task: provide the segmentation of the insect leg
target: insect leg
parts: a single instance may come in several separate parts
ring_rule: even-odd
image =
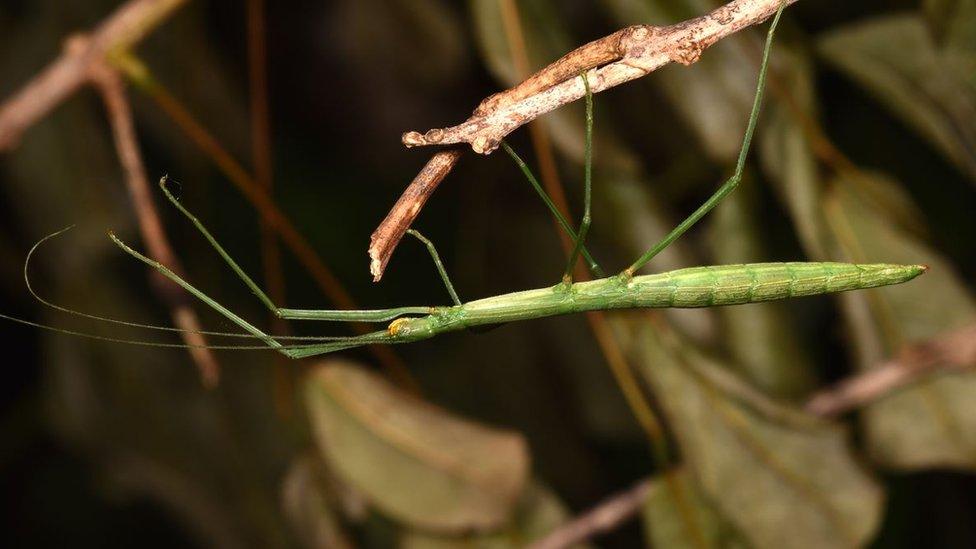
[[[265,343],[269,347],[291,358],[300,358],[317,355],[360,346],[373,343],[385,343],[391,338],[386,331],[375,332],[361,336],[343,338],[333,342],[294,346],[285,346],[271,336],[262,331],[225,307],[158,262],[153,260],[134,250],[110,232],[108,237],[125,252],[153,268],[180,286],[219,313]]]
[[[503,141],[501,146],[509,155],[520,169],[533,188],[546,205],[564,232],[571,237],[575,243],[577,240],[577,234],[543,188],[528,166],[507,142]],[[604,274],[601,268],[595,261],[585,246],[583,246],[581,252],[591,273],[598,278],[602,278]]]
[[[171,192],[167,186],[168,178],[164,176],[160,181],[159,185],[167,199],[186,217],[190,220],[217,252],[225,262],[267,308],[274,314],[284,319],[362,322],[385,322],[404,315],[425,315],[431,312],[431,307],[404,307],[387,309],[367,310],[326,310],[292,309],[279,308],[270,298],[223,248],[197,217],[187,210]]]
[[[592,139],[593,117],[593,96],[585,70],[581,75],[586,92],[585,101],[586,108],[585,121],[585,143],[584,152],[585,162],[584,185],[584,212],[577,237],[575,239],[575,245],[568,262],[562,281],[567,284],[572,283],[572,273],[584,244],[591,222],[592,167]]]
[[[741,179],[746,158],[749,150],[761,107],[770,52],[774,34],[784,6],[780,6],[770,26],[764,48],[762,60],[758,77],[756,92],[748,124],[738,158],[734,174],[703,204],[659,242],[653,246],[621,274],[626,277],[630,277],[691,227],[735,189]]]

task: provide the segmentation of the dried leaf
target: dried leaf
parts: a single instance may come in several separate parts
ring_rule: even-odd
[[[437,536],[415,531],[406,532],[401,538],[401,549],[503,549],[524,547],[547,534],[565,522],[569,517],[567,509],[551,491],[537,482],[530,482],[520,500],[511,523],[507,525],[503,531],[490,534],[459,537]],[[574,549],[588,547],[582,544],[570,546]]]
[[[867,543],[880,523],[883,496],[880,488],[859,466],[849,448],[845,429],[771,401],[732,375],[726,367],[683,344],[665,326],[642,325],[637,330],[637,348],[642,354],[642,373],[654,389],[678,441],[689,473],[695,478],[704,497],[754,546],[760,548],[801,548],[850,547]]]
[[[976,320],[976,305],[971,294],[948,262],[925,244],[889,223],[885,213],[858,194],[854,185],[842,180],[834,184],[826,210],[839,246],[850,260],[868,262],[882,259],[893,262],[909,261],[930,265],[926,276],[900,288],[845,295],[843,301],[857,343],[857,357],[860,368],[867,369],[896,354],[904,344],[928,339],[944,332],[959,328]],[[972,468],[976,465],[976,374],[954,374],[926,381],[888,396],[867,408],[864,414],[869,446],[874,458],[891,467],[909,469],[945,466]]]
[[[972,77],[973,65],[963,62],[959,56],[938,48],[921,15],[898,15],[868,21],[830,32],[819,40],[818,49],[824,58],[874,94],[894,112],[928,139],[949,159],[976,182],[976,81]]]
[[[346,362],[331,361],[323,364],[310,375],[306,384],[306,401],[317,444],[337,476],[359,490],[382,512],[411,526],[443,532],[456,532],[497,528],[507,521],[525,484],[529,468],[529,454],[524,439],[517,433],[489,428],[454,416],[401,391],[365,369]]]

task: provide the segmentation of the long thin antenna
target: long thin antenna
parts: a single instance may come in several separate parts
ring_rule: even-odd
[[[31,247],[26,256],[23,268],[23,276],[25,284],[32,297],[43,305],[60,312],[87,319],[129,327],[177,333],[193,333],[218,337],[250,339],[257,339],[254,335],[246,333],[197,330],[188,330],[167,326],[142,323],[101,316],[83,312],[56,304],[42,297],[34,288],[29,275],[31,260],[41,245],[54,238],[62,235],[76,226],[71,225],[48,235],[41,239]],[[279,336],[273,335],[276,339],[296,341],[341,341],[347,338],[339,336]],[[199,345],[192,348],[203,348],[208,346]]]

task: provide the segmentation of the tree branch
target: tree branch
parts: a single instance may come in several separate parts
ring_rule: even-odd
[[[63,54],[23,87],[0,107],[0,151],[9,150],[17,144],[23,132],[42,118],[83,85],[89,82],[92,66],[104,60],[106,55],[116,50],[127,49],[140,40],[150,31],[161,23],[175,10],[183,5],[188,0],[132,0],[117,9],[88,36],[82,47],[78,47],[81,42],[69,40]]]
[[[462,153],[458,148],[436,152],[403,193],[385,218],[373,233],[368,251],[370,258],[370,269],[374,282],[378,282],[382,277],[384,270],[396,247],[428,199],[441,182],[459,161]]]
[[[424,132],[406,132],[401,139],[407,147],[464,143],[468,143],[477,154],[489,154],[497,148],[503,138],[516,129],[541,115],[582,98],[586,90],[578,74],[585,70],[593,93],[598,93],[646,75],[671,62],[689,65],[697,61],[704,50],[720,40],[744,28],[761,22],[774,14],[781,4],[790,5],[797,0],[734,0],[705,15],[669,26],[637,25],[623,29],[572,51],[513,88],[490,97],[483,101],[468,120],[456,126]]]

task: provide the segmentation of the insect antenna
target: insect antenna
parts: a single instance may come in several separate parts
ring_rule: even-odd
[[[76,310],[53,303],[43,297],[35,290],[30,277],[30,267],[31,261],[41,245],[54,238],[60,236],[74,228],[74,224],[47,235],[41,239],[31,247],[26,256],[23,268],[23,278],[28,291],[33,298],[45,306],[63,313],[95,321],[135,328],[177,333],[193,333],[218,337],[250,339],[260,339],[251,334],[240,332],[229,332],[198,330],[188,330],[167,326],[142,323],[97,315]],[[343,341],[349,338],[336,336],[272,336],[279,340],[324,342],[329,341]],[[191,347],[208,348],[227,348],[230,346],[205,346],[201,345]],[[11,317],[4,316],[9,320]]]

